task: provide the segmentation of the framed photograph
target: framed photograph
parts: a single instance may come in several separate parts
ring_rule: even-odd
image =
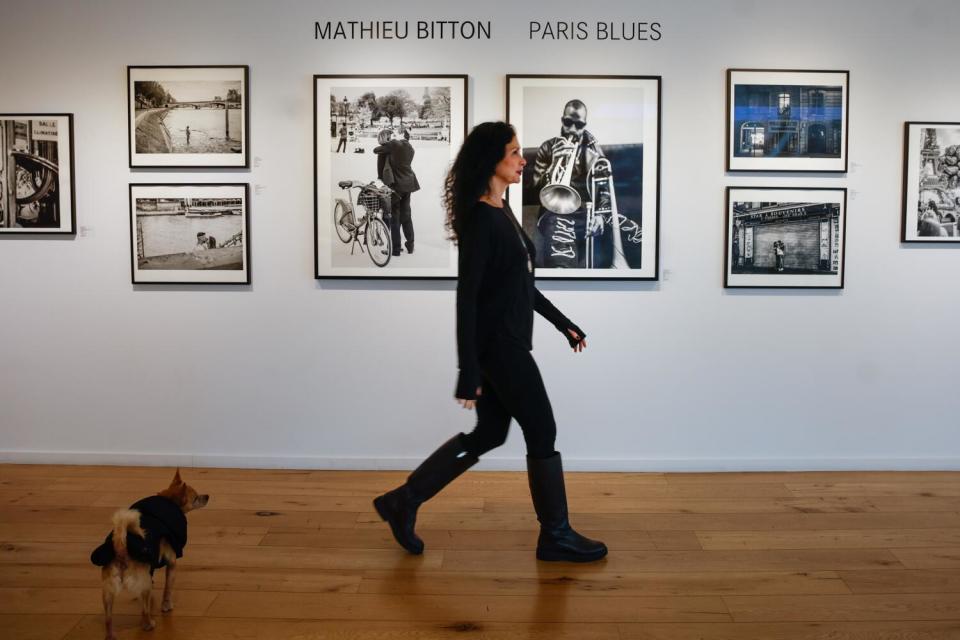
[[[727,75],[727,171],[847,172],[847,155],[849,88],[849,71],[764,70],[744,69],[729,69]]]
[[[660,129],[660,76],[609,76],[507,75],[507,120],[515,127],[526,160],[521,187],[508,189],[509,205],[536,247],[537,278],[551,279],[589,279],[658,280]]]
[[[843,288],[844,281],[846,188],[728,187],[726,201],[725,288]]]
[[[128,107],[129,167],[134,168],[249,168],[249,116],[248,65],[230,66],[128,66]]]
[[[0,114],[0,213],[0,234],[76,234],[75,206],[73,135],[73,114]]]
[[[442,199],[445,176],[466,134],[467,75],[318,75],[314,76],[315,234],[315,278],[456,278],[456,248],[448,238]]]
[[[955,243],[960,242],[960,228],[957,223],[960,218],[960,123],[926,122],[905,122],[904,153],[903,216],[901,238],[902,242],[940,242]]]
[[[244,183],[210,184],[152,184],[130,184],[131,273],[133,284],[250,284],[249,185]]]

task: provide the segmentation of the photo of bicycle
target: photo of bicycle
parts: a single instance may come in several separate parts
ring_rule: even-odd
[[[441,197],[445,172],[464,133],[465,81],[459,77],[409,76],[386,76],[381,78],[341,76],[316,76],[316,165],[317,277],[451,277],[456,269],[456,249],[447,239]]]

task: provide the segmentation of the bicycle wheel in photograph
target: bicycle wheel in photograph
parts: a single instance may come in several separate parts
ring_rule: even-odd
[[[371,217],[367,225],[365,237],[365,241],[369,255],[374,264],[380,267],[386,266],[390,259],[392,254],[392,245],[389,228],[383,220],[377,217]]]
[[[334,211],[334,222],[337,235],[343,243],[349,243],[353,236],[353,232],[356,226],[353,212],[350,206],[342,200],[337,200]]]

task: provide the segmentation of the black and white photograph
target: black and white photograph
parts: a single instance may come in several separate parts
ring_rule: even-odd
[[[729,69],[727,76],[727,171],[742,171],[847,172],[849,71],[818,71]]]
[[[244,183],[223,184],[130,184],[131,234],[131,265],[132,283],[250,284],[249,211],[249,185]]]
[[[315,198],[316,278],[451,278],[456,276],[456,251],[444,226],[446,215],[441,202],[445,175],[466,133],[466,76],[341,76],[314,76],[315,123]]]
[[[960,241],[960,157],[960,123],[925,122],[906,122],[905,126],[904,155],[903,218],[901,240],[905,242],[955,243]]]
[[[73,114],[0,114],[0,186],[0,234],[76,234],[74,188]]]
[[[727,187],[727,198],[725,265],[725,287],[796,288],[843,288],[844,277],[846,188],[792,188],[780,187],[757,188],[749,187]]]
[[[221,168],[248,167],[249,112],[248,67],[244,65],[232,66],[174,66],[170,67],[128,66],[129,164],[130,168],[187,168],[196,167]]]
[[[508,189],[510,207],[535,245],[537,278],[654,280],[658,278],[660,119],[660,76],[566,76],[508,75],[507,80],[507,119],[516,129],[526,162],[521,187]]]

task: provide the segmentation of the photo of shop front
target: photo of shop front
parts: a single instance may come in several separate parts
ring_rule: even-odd
[[[777,273],[781,274],[836,275],[840,267],[841,235],[839,203],[799,203],[733,202],[732,256],[731,273],[737,274]]]

